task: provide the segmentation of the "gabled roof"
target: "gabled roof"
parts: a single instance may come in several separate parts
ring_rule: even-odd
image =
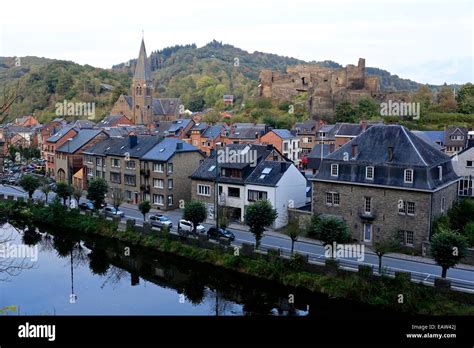
[[[77,132],[79,130],[75,129],[73,125],[68,125],[63,127],[59,130],[59,131],[47,139],[47,142],[51,142],[54,143],[58,141],[66,134],[67,134],[69,131],[74,130]]]
[[[167,132],[172,133],[174,133],[183,129],[187,127],[192,121],[192,119],[178,119],[176,120],[171,122],[171,124],[167,131]]]
[[[260,136],[266,133],[266,125],[262,125],[258,124],[257,125],[249,124],[235,124],[235,128],[233,128],[233,130],[228,136],[229,139],[256,139],[260,134]]]
[[[350,183],[359,183],[425,190],[432,190],[447,183],[457,180],[457,177],[453,170],[450,157],[436,149],[415,135],[404,127],[399,125],[374,125],[356,138],[345,144],[340,148],[327,156],[322,162],[321,169],[315,177],[316,180],[325,180]],[[414,182],[409,184],[404,183],[404,169],[414,169]],[[366,166],[375,166],[375,180],[366,181],[365,170]],[[331,176],[331,164],[339,164],[339,175],[335,177]],[[439,181],[439,165],[443,168],[443,176]],[[352,158],[353,145],[357,145],[355,158]],[[389,148],[392,149],[393,156],[391,162],[389,158]]]
[[[153,98],[153,112],[155,116],[166,115],[173,115],[177,114],[177,110],[179,109],[179,98]]]
[[[133,100],[132,96],[124,95],[124,98],[127,103],[130,106],[128,107],[132,107]]]
[[[205,138],[211,139],[215,139],[216,138],[220,135],[223,128],[221,125],[212,125],[214,126],[209,126],[202,134],[201,136]]]
[[[336,137],[341,136],[350,137],[354,137],[360,135],[364,130],[364,128],[359,124],[342,123],[336,132],[335,135]],[[369,125],[366,126],[369,127]]]
[[[199,152],[199,149],[179,139],[175,138],[165,138],[154,146],[145,154],[141,157],[143,160],[162,161],[167,162],[175,153],[192,152]],[[178,149],[179,145],[181,147]]]
[[[247,178],[244,183],[246,184],[265,186],[269,186],[273,187],[277,185],[281,178],[293,164],[290,162],[268,161],[267,160],[261,161]]]
[[[106,117],[103,120],[98,123],[98,126],[108,127],[112,127],[116,125],[114,124],[119,121],[122,118],[126,116],[120,115],[110,115]]]
[[[138,135],[137,138],[137,144],[131,148],[130,136],[125,138],[110,138],[96,144],[90,148],[83,153],[89,154],[102,155],[124,156],[128,152],[132,158],[140,158],[146,153],[162,139],[158,136]]]
[[[296,136],[292,134],[289,130],[285,129],[274,129],[270,131],[274,133],[282,139],[284,140],[289,139],[295,138]]]
[[[101,130],[91,129],[82,129],[73,137],[71,141],[68,141],[55,151],[59,152],[63,152],[72,154],[81,148],[97,136],[103,132]]]
[[[295,123],[294,129],[298,132],[307,133],[311,133],[309,132],[315,133],[318,123],[319,122],[313,119],[311,119],[303,122],[299,122]]]
[[[140,48],[139,55],[135,68],[134,79],[142,79],[146,81],[150,81],[152,80],[152,76],[151,71],[148,60],[145,47],[144,40],[142,39]]]
[[[84,129],[90,129],[94,127],[95,125],[95,123],[89,120],[77,120],[76,122],[75,120],[74,126],[75,128]]]

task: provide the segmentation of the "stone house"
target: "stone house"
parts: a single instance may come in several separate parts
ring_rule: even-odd
[[[463,127],[449,127],[445,129],[444,135],[445,137],[444,141],[444,145],[446,149],[446,154],[450,155],[454,155],[460,152],[465,148],[466,148],[467,144],[468,129]]]
[[[392,233],[398,233],[404,245],[421,251],[422,242],[430,239],[433,221],[439,215],[445,213],[457,199],[457,187],[458,177],[454,171],[449,157],[424,141],[402,126],[396,125],[383,126],[375,125],[323,159],[320,169],[313,179],[313,213],[340,218],[346,221],[354,241],[370,245]]]

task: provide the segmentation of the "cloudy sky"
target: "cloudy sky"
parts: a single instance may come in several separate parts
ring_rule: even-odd
[[[333,60],[342,64],[356,64],[359,57],[365,57],[367,66],[378,67],[397,75],[423,83],[457,83],[474,82],[474,5],[472,0],[417,0],[364,0],[360,1],[340,0],[317,1],[313,0],[218,0],[126,1],[120,0],[106,1],[92,0],[68,1],[40,0],[2,1],[0,31],[0,56],[22,56],[29,55],[70,60],[80,63],[106,68],[137,56],[143,29],[148,52],[177,44],[195,43],[201,47],[214,38],[252,52],[256,50],[310,60]]]

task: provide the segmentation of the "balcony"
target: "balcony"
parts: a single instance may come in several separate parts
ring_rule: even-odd
[[[140,175],[145,176],[143,177],[148,178],[150,175],[150,169],[140,169]]]
[[[368,212],[364,210],[360,210],[358,213],[359,216],[361,220],[366,221],[371,221],[375,220],[376,216],[376,214],[374,210],[373,209],[369,212]]]
[[[140,184],[140,190],[144,192],[145,193],[150,193],[151,187],[150,185],[146,185],[142,184],[141,186]]]

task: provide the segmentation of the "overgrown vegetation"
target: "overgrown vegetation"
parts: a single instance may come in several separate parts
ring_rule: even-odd
[[[100,217],[87,214],[83,215],[76,209],[69,210],[61,204],[59,199],[55,199],[48,207],[40,203],[0,201],[0,220],[7,221],[21,228],[40,226],[55,230],[59,234],[78,232],[116,238],[123,241],[144,246],[165,253],[171,253],[198,262],[208,263],[234,271],[265,279],[276,281],[282,284],[325,294],[333,298],[342,298],[410,313],[434,315],[474,315],[473,295],[451,292],[440,292],[435,289],[401,279],[361,277],[356,274],[344,272],[336,275],[321,273],[310,273],[301,268],[304,263],[300,256],[286,262],[280,258],[267,258],[263,257],[251,258],[240,256],[235,256],[220,249],[205,249],[167,238],[158,238],[155,234],[147,235],[131,231],[118,231],[117,224]],[[400,293],[406,294],[403,306],[397,300]]]

